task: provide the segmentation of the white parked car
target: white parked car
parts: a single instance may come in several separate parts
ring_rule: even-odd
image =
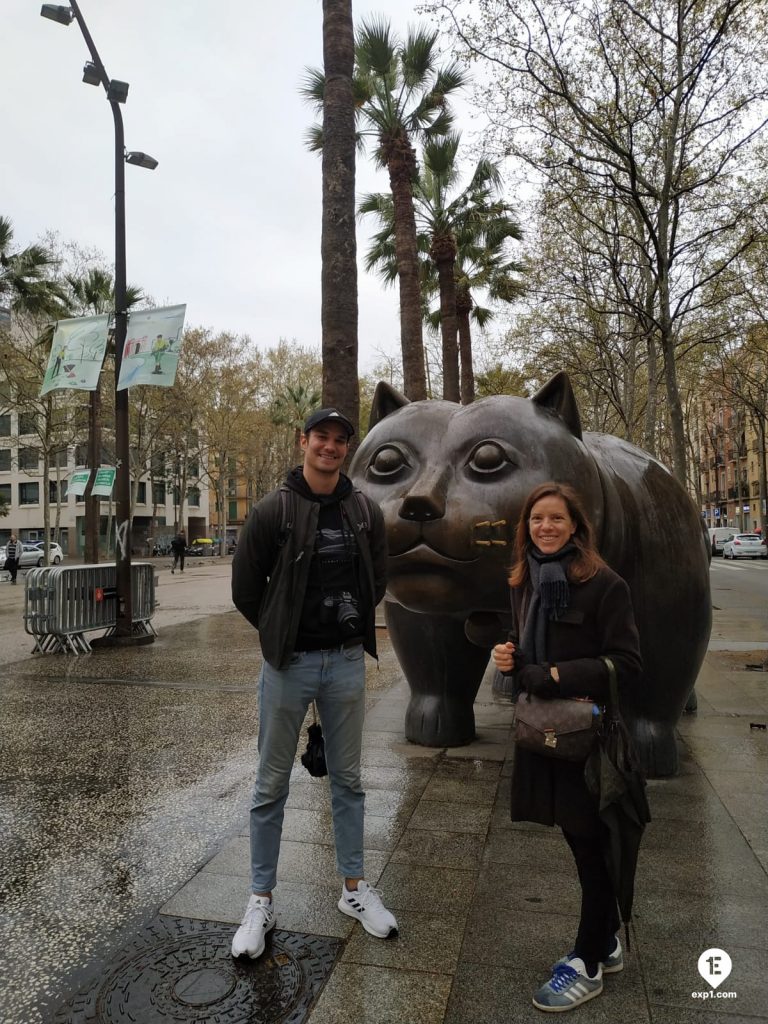
[[[723,545],[723,555],[724,559],[749,558],[768,558],[768,549],[763,539],[757,534],[742,534],[733,534]]]
[[[42,566],[45,564],[44,551],[44,542],[28,543],[21,543],[21,550],[19,558],[19,568],[26,568]],[[65,556],[59,544],[53,542],[49,547],[50,552],[49,565],[59,565]],[[6,550],[3,546],[0,550],[0,566],[4,565],[6,558]]]

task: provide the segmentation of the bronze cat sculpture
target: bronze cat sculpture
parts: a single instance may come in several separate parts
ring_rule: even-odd
[[[408,740],[428,746],[459,746],[475,739],[473,704],[494,643],[506,639],[502,625],[511,605],[506,579],[515,527],[524,500],[535,485],[552,479],[572,484],[583,499],[602,556],[629,584],[641,639],[645,678],[639,692],[622,694],[622,709],[648,776],[674,775],[678,766],[674,729],[704,658],[711,625],[708,554],[698,513],[689,496],[663,465],[635,446],[613,436],[582,431],[577,405],[567,376],[560,372],[530,400],[508,396],[489,397],[466,406],[444,401],[410,402],[384,382],[377,386],[368,431],[353,460],[350,475],[384,510],[389,546],[389,580],[384,612],[393,646],[412,691],[404,729]],[[482,647],[468,641],[464,627],[477,621],[498,623],[499,636]]]

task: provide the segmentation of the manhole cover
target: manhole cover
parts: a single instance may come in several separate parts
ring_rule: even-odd
[[[340,940],[275,930],[268,938],[265,953],[257,962],[234,960],[229,956],[233,927],[210,922],[161,917],[151,923],[107,965],[97,982],[61,1006],[55,1017],[55,1024],[186,1024],[192,1022],[211,1024],[301,1024],[330,973],[341,945]]]

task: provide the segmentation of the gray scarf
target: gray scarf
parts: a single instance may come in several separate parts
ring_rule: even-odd
[[[525,664],[541,664],[547,661],[547,624],[552,619],[557,619],[569,604],[569,586],[566,573],[571,556],[578,550],[573,543],[568,543],[556,553],[547,555],[532,546],[527,555],[531,584],[533,593],[526,617],[520,646]]]

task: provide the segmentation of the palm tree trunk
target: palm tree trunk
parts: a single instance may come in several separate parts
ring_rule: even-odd
[[[461,376],[460,397],[461,404],[466,405],[473,403],[475,399],[475,386],[473,366],[471,331],[469,313],[459,315],[458,324],[459,351]]]
[[[391,145],[388,167],[394,210],[395,245],[399,284],[400,318],[404,389],[405,395],[412,401],[426,399],[426,387],[422,325],[422,310],[417,245],[417,234],[413,203],[412,179],[416,164],[415,154],[409,140],[405,138]]]
[[[434,261],[437,265],[440,294],[440,306],[443,367],[443,400],[460,402],[459,371],[459,356],[457,342],[458,331],[456,305],[456,285],[454,273],[455,257],[455,246],[446,241],[445,245],[433,246],[433,251],[437,248],[447,254]]]
[[[351,0],[323,0],[323,42],[325,85],[323,104],[321,286],[322,357],[323,365],[322,401],[324,406],[339,406],[357,427],[359,419],[357,255],[355,221],[355,109],[352,85],[354,61],[354,35]]]

